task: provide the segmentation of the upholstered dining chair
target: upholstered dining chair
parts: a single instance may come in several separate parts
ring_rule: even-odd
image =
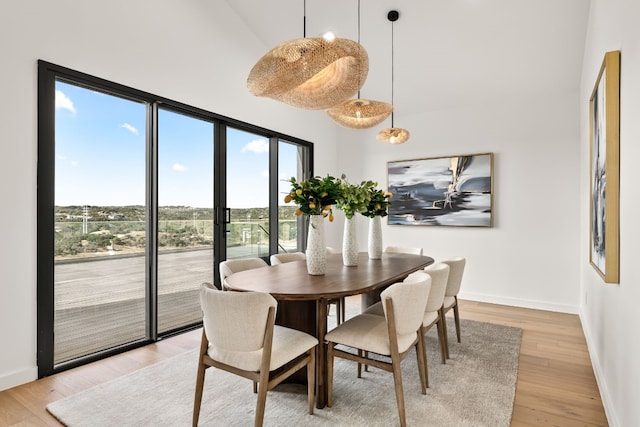
[[[461,343],[460,324],[458,301],[457,296],[460,290],[462,281],[463,274],[466,262],[466,258],[462,257],[457,257],[442,261],[442,262],[450,266],[450,272],[448,278],[443,304],[443,315],[444,315],[453,308],[457,339],[457,343]],[[449,359],[449,352],[446,322],[444,322],[444,327],[445,339],[447,339],[446,355]]]
[[[252,380],[257,387],[257,399],[254,426],[262,426],[265,410],[267,392],[298,370],[306,366],[308,386],[308,413],[313,414],[315,382],[315,358],[318,341],[315,337],[297,330],[275,325],[275,315],[278,303],[269,293],[249,292],[220,291],[208,283],[204,283],[200,290],[200,299],[203,312],[203,330],[198,362],[192,426],[197,426],[201,407],[206,368],[214,367]]]
[[[256,268],[267,267],[268,265],[262,258],[254,257],[249,258],[231,259],[220,262],[219,267],[221,285],[223,290],[226,289],[225,282],[226,277],[234,273],[247,270]]]
[[[282,253],[274,254],[270,256],[270,261],[271,265],[276,265],[289,262],[302,260],[306,260],[306,255],[302,252],[292,252],[288,253]]]
[[[270,256],[270,261],[272,266],[284,263],[302,260],[306,260],[306,254],[302,252],[292,252],[290,253],[282,253],[274,254]],[[328,305],[335,305],[336,309],[336,322],[339,326],[345,319],[346,312],[345,301],[344,297],[338,299],[332,299],[328,301]],[[327,247],[327,253],[331,253],[330,250],[332,248]]]
[[[401,362],[411,348],[415,346],[418,362],[422,393],[426,395],[426,382],[423,339],[419,334],[430,288],[430,279],[426,274],[424,280],[413,283],[396,283],[390,286],[381,293],[383,304],[384,316],[362,313],[349,319],[325,335],[325,339],[328,343],[327,356],[327,404],[330,408],[333,404],[333,369],[335,357],[351,360],[360,364],[370,365],[393,373],[397,406],[401,426],[406,426],[406,419],[401,366]],[[357,350],[357,354],[335,347],[339,344]],[[386,356],[385,361],[369,357],[370,353]],[[362,372],[358,369],[359,378]]]
[[[449,268],[445,263],[435,263],[419,271],[412,273],[406,277],[402,283],[410,283],[423,280],[423,275],[428,275],[431,280],[430,290],[424,313],[421,333],[426,347],[426,334],[435,324],[437,329],[442,363],[446,363],[447,354],[446,351],[446,339],[442,308],[447,281]],[[380,316],[384,315],[382,304],[379,302],[369,307],[364,313],[366,313]],[[425,374],[427,386],[429,387],[427,357],[425,351]]]
[[[385,247],[384,252],[389,253],[401,253],[419,255],[423,255],[423,248],[419,247],[413,247],[393,246],[389,246]]]
[[[426,306],[421,331],[422,336],[426,346],[426,333],[436,324],[441,356],[441,362],[446,364],[447,352],[446,330],[444,314],[442,308],[447,281],[449,273],[449,266],[443,263],[436,263],[424,268],[424,270],[431,278],[431,288],[428,300]],[[427,374],[427,387],[428,385],[428,369],[426,355],[425,358],[425,371]]]

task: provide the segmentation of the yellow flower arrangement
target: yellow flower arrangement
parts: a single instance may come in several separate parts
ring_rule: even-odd
[[[393,195],[391,192],[386,191],[375,188],[378,185],[375,182],[373,186],[369,188],[369,201],[366,209],[359,211],[362,215],[367,217],[372,218],[379,216],[383,217],[388,215],[388,208],[391,204],[389,200]]]
[[[333,207],[340,195],[341,189],[341,181],[329,175],[325,177],[314,177],[298,182],[293,176],[290,180],[291,186],[291,191],[284,198],[285,203],[295,202],[299,207],[295,212],[296,215],[321,215],[324,217],[328,217],[329,221],[333,221]]]

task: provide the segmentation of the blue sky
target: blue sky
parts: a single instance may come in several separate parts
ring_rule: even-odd
[[[146,134],[145,125],[146,109],[144,104],[120,98],[57,81],[56,86],[56,205],[87,205],[100,206],[145,205],[145,146]],[[158,160],[159,206],[180,205],[196,207],[213,207],[213,124],[162,109],[159,114],[159,156]],[[268,206],[268,139],[231,128],[227,136],[227,187],[228,206],[233,208],[264,207]],[[290,144],[280,143],[280,178],[287,180],[296,174],[296,149]]]

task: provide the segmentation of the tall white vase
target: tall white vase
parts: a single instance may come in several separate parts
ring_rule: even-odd
[[[356,266],[358,263],[358,252],[356,215],[351,218],[345,218],[343,238],[342,254],[343,258],[343,264],[347,266]]]
[[[374,216],[376,217],[370,218],[368,236],[368,253],[370,259],[381,259],[382,255],[382,240],[381,221],[380,216]]]
[[[322,215],[311,215],[309,225],[307,242],[306,259],[308,274],[313,275],[324,275],[326,268],[326,248],[324,230],[324,219]]]

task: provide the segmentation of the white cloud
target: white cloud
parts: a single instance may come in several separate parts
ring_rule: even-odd
[[[263,170],[262,172],[262,176],[265,177],[269,177],[269,170]]]
[[[55,90],[55,109],[65,109],[69,111],[75,115],[77,112],[74,106],[72,101],[60,90]]]
[[[254,140],[245,145],[242,149],[242,152],[253,152],[257,154],[264,153],[269,153],[269,145],[267,140],[261,139],[259,140]]]
[[[74,160],[72,162],[71,160],[71,165],[74,166],[74,167],[79,165],[79,162]]]
[[[187,168],[183,165],[179,163],[175,163],[174,165],[173,163],[172,169],[177,172],[183,172],[187,170]]]
[[[132,134],[137,135],[139,134],[138,130],[133,126],[127,123],[124,123],[119,126],[131,132]]]

